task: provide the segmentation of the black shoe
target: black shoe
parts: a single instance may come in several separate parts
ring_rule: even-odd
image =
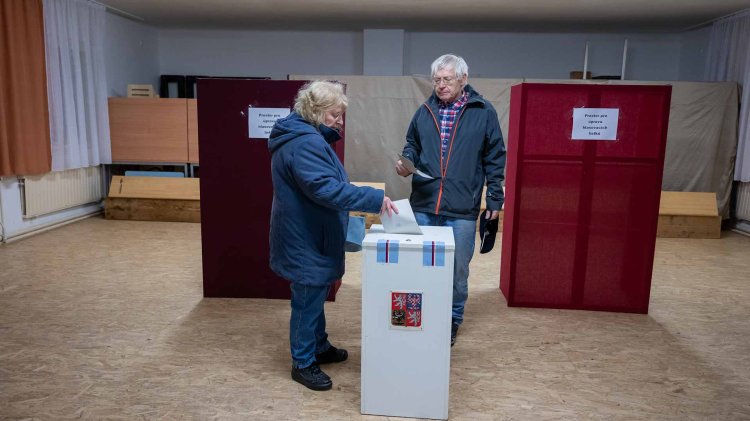
[[[451,332],[451,346],[455,345],[458,330],[460,325],[456,323],[452,323]]]
[[[321,370],[318,364],[315,363],[310,366],[303,368],[292,368],[291,375],[292,379],[313,390],[320,391],[330,390],[332,387],[332,382],[329,376]]]
[[[331,345],[326,351],[315,356],[318,364],[338,363],[347,360],[348,356],[348,352],[344,349],[339,349]]]

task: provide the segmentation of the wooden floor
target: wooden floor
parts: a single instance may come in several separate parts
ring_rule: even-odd
[[[64,419],[68,418],[153,419],[385,419],[360,416],[360,254],[348,254],[348,271],[337,302],[326,306],[332,342],[350,350],[350,360],[327,370],[335,382],[332,392],[311,392],[289,379],[288,301],[202,298],[200,228],[199,224],[109,221],[97,217],[0,247],[0,418]],[[750,420],[750,238],[724,231],[720,240],[658,239],[649,315],[508,308],[498,289],[499,249],[473,259],[466,319],[452,353],[450,415],[452,420],[688,420]]]

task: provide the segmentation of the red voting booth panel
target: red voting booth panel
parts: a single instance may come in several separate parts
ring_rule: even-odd
[[[503,226],[500,287],[510,306],[518,306],[647,313],[648,309],[671,93],[669,86],[544,84],[523,84],[512,87],[509,133],[505,212]],[[595,108],[618,109],[616,140],[580,140],[572,138],[574,108]]]
[[[293,109],[294,97],[305,81],[287,81],[216,79],[198,80],[198,105],[202,250],[204,297],[290,298],[288,282],[274,274],[269,267],[269,243],[270,215],[273,193],[269,153],[266,139],[249,137],[248,107]],[[343,163],[344,143],[342,139],[333,146]],[[331,291],[328,298],[334,299],[340,280]]]

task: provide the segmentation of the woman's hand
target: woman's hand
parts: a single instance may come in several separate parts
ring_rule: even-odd
[[[387,212],[389,217],[391,217],[394,212],[398,215],[398,210],[394,203],[393,202],[388,196],[384,196],[383,202],[381,207],[380,214],[382,215],[386,212]]]

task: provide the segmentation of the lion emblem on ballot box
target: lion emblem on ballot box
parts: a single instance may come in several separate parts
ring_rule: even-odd
[[[397,292],[391,291],[391,326],[396,327],[421,329],[422,321],[422,292]]]

